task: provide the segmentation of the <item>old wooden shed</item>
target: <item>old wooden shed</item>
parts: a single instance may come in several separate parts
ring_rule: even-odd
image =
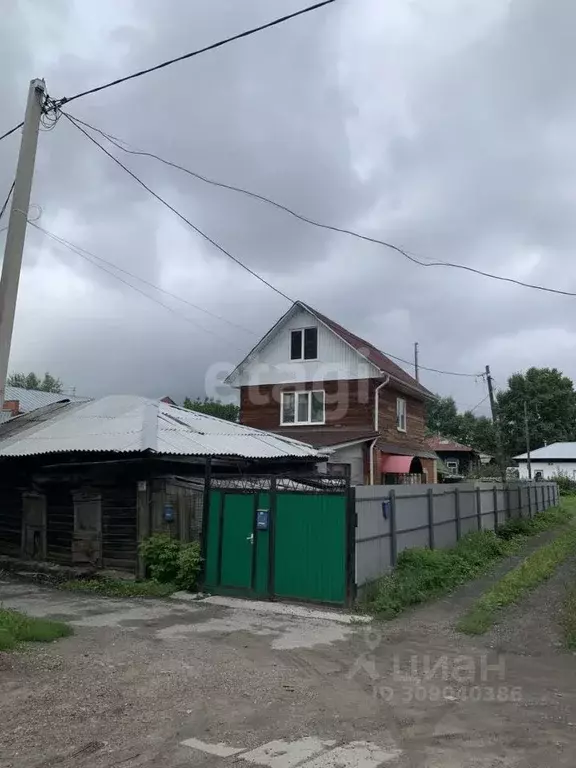
[[[120,569],[143,573],[137,554],[138,542],[154,531],[169,530],[184,541],[201,538],[204,504],[204,482],[206,473],[310,473],[322,457],[310,445],[161,402],[137,396],[110,396],[80,404],[66,399],[0,424],[0,554],[55,562],[62,564]]]

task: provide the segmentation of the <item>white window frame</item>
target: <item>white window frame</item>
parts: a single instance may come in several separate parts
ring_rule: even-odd
[[[300,328],[294,328],[290,329],[289,340],[289,358],[291,362],[304,362],[317,361],[318,357],[319,335],[317,326],[307,326]],[[304,358],[305,342],[305,330],[316,328],[316,351],[317,353],[315,358]],[[292,334],[295,332],[301,332],[300,357],[296,358],[291,358],[292,346]]]
[[[445,464],[446,468],[455,474],[459,474],[459,461],[456,459],[447,459],[446,461],[445,459]]]
[[[398,431],[405,433],[407,432],[407,404],[405,398],[397,397],[396,404],[396,426]]]
[[[325,390],[302,390],[281,392],[280,413],[280,426],[286,426],[315,425],[320,425],[325,424],[326,403]],[[323,409],[321,421],[311,421],[312,395],[322,393],[322,399]],[[286,395],[294,395],[294,421],[284,422],[284,399]],[[308,400],[308,421],[298,421],[298,397],[302,395],[306,395]]]

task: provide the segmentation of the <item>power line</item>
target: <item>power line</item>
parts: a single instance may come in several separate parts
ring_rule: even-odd
[[[1,219],[4,214],[7,207],[15,185],[15,180],[14,180],[11,185],[4,202],[0,210],[0,221]]]
[[[161,306],[183,320],[229,344],[231,340],[221,336],[210,329],[207,328],[152,296],[92,259],[83,250],[43,229],[33,222],[28,221],[30,224],[67,248],[96,267],[100,269],[148,299]],[[114,269],[118,269],[114,264]]]
[[[476,404],[473,408],[467,410],[464,412],[473,413],[489,398],[489,394],[486,394],[482,399],[481,401]]]
[[[18,130],[19,129],[24,125],[23,121],[17,125],[0,136],[0,141],[7,137]]]
[[[236,263],[268,287],[288,301],[293,303],[293,299],[272,284],[233,255],[222,246],[201,230],[157,193],[155,192],[112,154],[101,144],[78,124],[74,120],[70,115],[63,113],[68,120],[93,143],[109,157],[154,197],[176,215],[191,228],[225,255]]]
[[[32,221],[28,220],[30,224],[53,240],[76,252],[80,251],[88,258],[92,258],[110,266],[114,269],[142,282],[150,287],[175,299],[189,306],[229,325],[252,335],[259,335],[254,331],[246,328],[230,320],[169,291],[97,255],[59,236],[36,224]]]
[[[82,92],[56,101],[57,108],[72,101],[117,85],[124,82],[131,80],[210,51],[217,49],[227,44],[281,24],[287,21],[311,12],[333,3],[336,0],[323,0],[323,1],[290,14],[283,16],[265,24],[250,29],[212,44],[161,63],[152,67],[138,71],[134,73]]]
[[[295,299],[291,298],[244,264],[198,228],[159,195],[149,187],[84,129],[67,113],[61,112],[76,128],[141,185],[145,189],[195,231],[209,242],[276,293],[280,295],[291,303],[295,303]],[[477,378],[483,374],[445,371],[420,365],[420,369],[445,375],[450,375]],[[383,351],[386,356],[412,366],[412,362]]]
[[[495,280],[512,283],[523,287],[566,296],[575,297],[576,293],[530,283],[484,271],[470,266],[453,262],[429,260],[425,261],[406,250],[392,243],[351,230],[320,222],[295,211],[287,206],[263,195],[241,187],[212,179],[176,163],[165,159],[155,153],[131,148],[128,142],[104,131],[74,116],[62,113],[101,135],[122,151],[129,154],[149,157],[185,173],[205,183],[242,194],[273,206],[312,226],[350,236],[374,244],[380,245],[393,250],[412,262],[423,267],[445,267],[464,270]]]

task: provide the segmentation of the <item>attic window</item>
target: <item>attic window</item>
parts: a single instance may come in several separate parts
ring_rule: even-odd
[[[291,331],[290,352],[290,360],[316,360],[318,355],[317,330],[316,326],[310,328],[300,329]]]

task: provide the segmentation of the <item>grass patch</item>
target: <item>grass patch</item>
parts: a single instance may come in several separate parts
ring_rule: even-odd
[[[561,618],[561,625],[563,629],[565,646],[570,650],[576,650],[576,587],[569,587],[562,607]]]
[[[0,650],[11,650],[20,642],[51,642],[57,639],[71,635],[73,631],[71,627],[65,623],[39,618],[30,617],[17,611],[0,608]]]
[[[500,559],[518,552],[528,537],[567,523],[575,516],[576,505],[566,505],[539,513],[531,519],[513,519],[498,527],[497,533],[490,531],[481,531],[468,534],[453,548],[442,550],[431,550],[424,548],[405,550],[400,553],[395,570],[368,587],[361,607],[381,618],[392,619],[407,608],[441,596],[450,592],[460,585],[481,575]]]
[[[525,595],[551,576],[559,565],[576,549],[576,529],[570,528],[559,535],[556,539],[535,551],[482,595],[458,623],[457,629],[467,634],[483,634],[494,624],[500,611],[505,607],[515,603]]]
[[[168,596],[177,590],[176,585],[169,583],[160,583],[152,580],[140,581],[131,581],[119,579],[98,579],[82,580],[69,580],[58,585],[59,589],[76,591],[114,597],[164,597]]]
[[[365,607],[371,612],[382,618],[391,619],[409,607],[436,598],[452,590],[461,584],[479,575],[496,560],[510,553],[513,546],[512,542],[500,538],[489,530],[467,534],[454,548],[443,550],[415,549],[405,550],[399,554],[396,570],[379,580],[367,596]]]

